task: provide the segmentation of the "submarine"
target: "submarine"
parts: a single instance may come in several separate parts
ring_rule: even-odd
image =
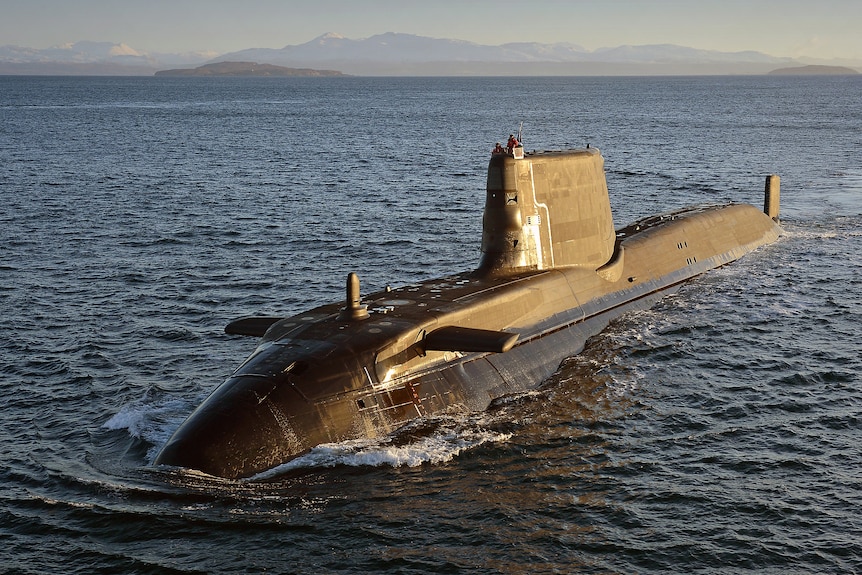
[[[227,479],[246,479],[280,466],[322,444],[385,436],[417,418],[445,412],[485,410],[495,398],[536,388],[557,370],[563,360],[582,351],[587,340],[625,312],[646,309],[690,279],[734,260],[780,237],[779,210],[780,180],[777,175],[766,176],[764,210],[742,203],[690,207],[644,219],[615,230],[601,152],[588,146],[584,149],[524,153],[523,148],[491,156],[488,167],[480,258],[475,270],[363,295],[357,274],[347,274],[345,301],[321,306],[291,317],[246,317],[230,322],[225,333],[260,338],[252,354],[186,418],[157,454],[153,464],[185,468]]]

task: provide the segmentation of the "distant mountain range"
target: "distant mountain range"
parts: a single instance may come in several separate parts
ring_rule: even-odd
[[[328,70],[316,70],[305,68],[291,68],[268,64],[262,64],[254,62],[217,62],[203,65],[195,68],[185,68],[156,71],[155,76],[178,76],[211,77],[218,76],[223,77],[227,76],[242,77],[321,77],[344,76],[340,72]]]
[[[35,49],[9,45],[0,46],[0,74],[7,74],[106,75],[152,75],[155,71],[167,67],[182,67],[198,65],[217,57],[217,52],[194,52],[181,54],[159,53],[149,53],[135,49],[125,44],[119,43],[82,41],[44,49]]]
[[[303,44],[286,46],[279,49],[253,48],[225,54],[199,52],[179,54],[147,53],[123,44],[100,42],[80,42],[41,50],[8,45],[0,47],[0,74],[81,74],[148,75],[167,68],[190,68],[218,62],[254,62],[294,68],[335,70],[353,75],[665,75],[765,74],[777,68],[819,64],[862,68],[862,61],[817,61],[775,57],[755,51],[729,52],[702,50],[669,44],[613,47],[589,50],[575,44],[509,43],[493,46],[458,40],[432,38],[400,33],[386,33],[363,39],[350,39],[330,32]]]

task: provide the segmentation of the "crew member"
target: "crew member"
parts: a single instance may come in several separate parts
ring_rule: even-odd
[[[495,147],[492,151],[492,155],[498,155],[503,154],[506,152],[499,142],[497,142]]]
[[[510,134],[507,144],[507,150],[509,154],[512,154],[514,148],[519,146],[520,145],[518,141],[513,134]]]

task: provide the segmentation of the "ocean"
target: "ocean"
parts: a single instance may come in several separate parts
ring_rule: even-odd
[[[213,78],[9,77],[0,77],[0,390],[0,573],[178,573],[476,573],[862,573],[862,117],[862,77],[436,78]],[[428,418],[384,440],[322,446],[290,469],[255,481],[228,481],[152,465],[156,452],[188,414],[253,351],[256,340],[223,334],[227,322],[246,315],[290,315],[343,297],[344,276],[356,270],[366,293],[472,269],[478,264],[487,162],[493,144],[521,128],[527,150],[592,146],[603,151],[616,226],[694,203],[761,202],[765,175],[781,175],[783,238],[734,263],[701,276],[651,308],[616,320],[534,392],[500,399],[486,412]]]

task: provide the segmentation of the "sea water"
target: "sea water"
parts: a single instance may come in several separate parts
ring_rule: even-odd
[[[294,78],[264,79],[0,77],[0,390],[0,564],[5,573],[845,573],[862,571],[862,303],[862,77],[756,77],[636,78]],[[520,128],[527,150],[596,146],[604,155],[616,226],[693,203],[761,202],[765,174],[781,174],[783,236],[778,242],[697,279],[650,310],[622,317],[568,361],[537,391],[502,399],[484,413],[422,419],[386,439],[328,445],[252,481],[226,481],[151,465],[156,453],[179,424],[255,347],[255,339],[224,335],[224,324],[244,315],[289,315],[342,298],[345,274],[358,271],[365,293],[474,268],[478,263],[486,168],[490,149]]]

